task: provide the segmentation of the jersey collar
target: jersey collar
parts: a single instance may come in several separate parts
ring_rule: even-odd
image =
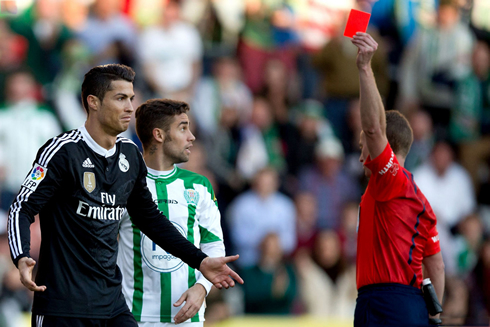
[[[102,156],[106,158],[111,156],[115,154],[116,150],[116,145],[112,148],[108,150],[104,148],[97,143],[95,141],[90,135],[86,129],[84,125],[78,129],[81,133],[83,138],[86,143],[93,151]]]
[[[174,168],[172,170],[166,171],[160,171],[147,167],[149,177],[154,178],[152,179],[164,178],[164,179],[168,178],[172,176],[176,173],[177,169],[177,168],[174,164]]]

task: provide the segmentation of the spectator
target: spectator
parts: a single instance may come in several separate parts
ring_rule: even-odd
[[[349,176],[342,171],[342,165],[344,153],[341,143],[334,139],[327,139],[318,144],[315,150],[315,159],[316,163],[313,167],[305,168],[299,176],[300,191],[312,192],[318,200],[318,211],[319,217],[317,227],[321,228],[338,229],[340,225],[341,212],[343,207],[347,202],[359,200],[360,194],[359,185]]]
[[[427,112],[420,110],[416,111],[408,118],[413,131],[413,142],[409,154],[408,153],[405,163],[406,170],[413,171],[427,160],[429,157],[435,142],[434,137],[432,121],[431,117]]]
[[[252,110],[252,103],[253,101],[251,93],[247,86],[241,80],[241,71],[239,66],[235,59],[230,57],[222,57],[217,60],[213,67],[213,76],[208,78],[204,77],[198,82],[193,102],[195,107],[200,109],[193,113],[195,118],[195,122],[203,136],[206,137],[217,132],[222,109],[224,108],[234,108],[238,113],[240,125],[248,121]]]
[[[490,313],[490,240],[487,238],[481,245],[479,252],[476,266],[467,280],[469,287],[469,295],[470,293],[468,309],[468,318],[466,322],[469,325],[488,325]]]
[[[356,294],[355,277],[355,266],[347,263],[342,255],[339,236],[333,230],[323,230],[317,236],[312,257],[304,254],[296,256],[296,266],[298,272],[301,297],[307,313],[314,316],[334,318],[351,318],[354,314]]]
[[[484,232],[480,216],[477,214],[470,214],[463,219],[458,225],[458,231],[460,235],[457,236],[457,244],[458,248],[457,265],[458,276],[465,279],[469,273],[474,269],[478,258],[478,252],[483,242]]]
[[[456,265],[456,250],[453,236],[451,230],[466,216],[474,211],[476,207],[476,200],[470,177],[466,170],[454,161],[454,153],[450,145],[444,141],[440,141],[434,145],[430,161],[416,169],[413,173],[415,181],[431,205],[433,210],[437,217],[441,248],[445,249],[442,252],[446,269],[446,274],[451,276],[457,274]]]
[[[0,42],[0,89],[5,89],[5,79],[9,72],[13,69],[19,68],[25,59],[28,43],[25,38],[12,32],[6,20],[0,20],[0,38],[3,42]],[[0,104],[3,104],[5,100],[4,94],[0,92]]]
[[[284,261],[284,254],[281,243],[280,236],[274,233],[269,233],[262,240],[260,246],[260,259],[256,266],[243,269],[242,274],[244,278],[248,281],[244,286],[245,304],[245,312],[251,314],[273,314],[277,315],[293,313],[293,305],[296,297],[297,289],[296,274],[292,266]]]
[[[255,265],[259,262],[260,254],[260,244],[266,234],[275,233],[278,235],[281,245],[282,250],[285,255],[289,255],[294,249],[296,245],[296,238],[295,215],[294,203],[286,196],[278,192],[279,180],[277,171],[272,168],[266,167],[258,172],[254,178],[252,189],[238,196],[230,206],[228,217],[232,239],[236,253],[240,253],[240,260],[236,263],[243,267],[247,267]]]
[[[293,13],[284,0],[275,1],[257,0],[245,0],[246,5],[245,12],[246,18],[245,25],[242,31],[241,38],[238,48],[239,59],[243,68],[245,81],[255,95],[262,90],[264,83],[264,76],[263,74],[266,63],[271,59],[277,59],[283,62],[290,74],[295,72],[296,68],[296,49],[295,45],[297,41],[293,28],[294,24],[294,17]]]
[[[345,259],[348,263],[355,264],[356,260],[357,248],[357,232],[359,213],[359,204],[354,202],[348,202],[344,207],[342,211],[341,226],[340,224],[339,235],[340,239],[342,248],[342,254]]]
[[[54,0],[40,0],[35,2],[29,9],[10,21],[10,28],[16,33],[24,37],[28,43],[26,60],[24,64],[30,68],[35,78],[41,85],[45,86],[52,83],[62,68],[62,55],[65,47],[68,42],[73,36],[70,30],[61,22],[61,2]]]
[[[122,0],[96,0],[92,7],[92,11],[85,23],[78,34],[78,39],[90,50],[92,57],[92,64],[96,65],[112,63],[119,63],[134,66],[135,59],[133,54],[136,47],[136,31],[131,21],[121,13]]]
[[[238,109],[230,106],[222,108],[220,114],[216,131],[212,134],[203,137],[206,150],[208,154],[208,161],[209,167],[216,177],[217,183],[220,190],[218,197],[219,199],[220,207],[224,213],[227,206],[244,187],[245,180],[236,166],[238,156],[243,140],[241,129],[240,113]]]
[[[354,0],[346,0],[334,2],[321,0],[308,0],[310,1],[297,2],[295,8],[297,15],[297,27],[302,51],[300,53],[298,57],[298,73],[300,73],[302,94],[303,98],[317,98],[319,89],[318,85],[319,77],[318,72],[313,65],[313,57],[336,35],[338,35],[343,26],[346,12],[354,7]]]
[[[444,129],[448,126],[452,107],[455,102],[455,84],[470,73],[471,67],[471,53],[474,41],[469,27],[460,20],[458,0],[440,0],[437,15],[437,24],[434,28],[421,29],[411,45],[407,49],[403,60],[401,72],[401,98],[404,110],[410,110],[421,107],[429,112],[435,125],[441,133],[445,133]]]
[[[161,22],[158,26],[150,27],[141,33],[139,46],[144,74],[146,81],[158,97],[169,98],[184,101],[190,101],[196,84],[201,72],[200,62],[202,55],[202,43],[197,29],[193,26],[183,21],[180,16],[181,9],[177,0],[169,0],[166,6]]]
[[[265,99],[257,96],[254,100],[250,124],[244,127],[243,132],[243,143],[238,154],[237,161],[237,168],[244,177],[248,179],[252,178],[258,170],[268,165],[273,166],[280,174],[286,171],[286,163],[278,127],[274,120],[271,110],[270,103]]]
[[[0,170],[4,170],[3,184],[1,205],[7,211],[25,177],[25,172],[29,170],[39,148],[50,138],[62,132],[55,116],[44,106],[38,103],[36,99],[37,85],[31,73],[25,70],[18,70],[7,77],[5,94],[7,102],[6,107],[0,111]]]
[[[318,232],[318,229],[316,228],[318,216],[317,209],[317,200],[313,194],[306,192],[299,192],[295,197],[296,214],[297,246],[294,253],[302,255],[304,254],[311,255],[313,251],[314,242]]]
[[[457,84],[456,91],[456,103],[453,107],[453,114],[451,118],[450,127],[451,138],[460,145],[461,155],[461,163],[468,171],[472,177],[475,186],[478,187],[480,181],[479,180],[478,172],[484,160],[490,156],[490,91],[490,49],[488,44],[481,41],[474,46],[472,60],[473,72]]]
[[[290,136],[295,142],[295,145],[287,148],[287,153],[286,157],[288,164],[288,172],[294,176],[298,176],[299,172],[305,167],[314,163],[315,153],[315,148],[320,141],[330,137],[334,137],[333,129],[329,121],[324,118],[323,111],[323,105],[318,101],[312,99],[308,99],[301,102],[296,108],[294,119],[297,128],[294,134]]]

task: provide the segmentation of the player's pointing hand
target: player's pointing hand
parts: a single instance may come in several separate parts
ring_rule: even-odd
[[[358,47],[357,65],[359,69],[364,69],[370,67],[370,62],[372,58],[378,47],[378,43],[372,38],[372,36],[366,33],[357,32],[352,39],[352,43]]]
[[[236,286],[235,285],[234,279],[241,284],[245,283],[243,280],[237,273],[227,266],[227,263],[237,260],[239,257],[239,255],[235,255],[233,256],[219,257],[215,258],[207,257],[201,262],[199,270],[203,273],[203,275],[219,289],[232,287]]]

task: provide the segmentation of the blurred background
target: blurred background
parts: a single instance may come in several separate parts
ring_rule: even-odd
[[[221,211],[227,253],[242,255],[235,267],[246,281],[243,287],[213,292],[207,297],[206,326],[352,326],[356,295],[355,270],[358,204],[367,182],[358,159],[360,124],[356,48],[342,34],[351,7],[372,13],[369,30],[380,45],[372,64],[378,87],[388,109],[398,109],[408,117],[414,132],[414,143],[405,163],[436,212],[446,272],[443,322],[455,325],[489,325],[490,303],[490,19],[490,0],[39,0],[0,1],[0,327],[28,326],[32,296],[20,283],[17,269],[11,264],[6,233],[7,211],[41,145],[60,132],[82,126],[86,116],[79,99],[82,77],[94,64],[123,63],[136,69],[134,108],[147,99],[160,96],[190,102],[192,127],[197,138],[190,160],[183,167],[202,174],[212,181]],[[40,239],[38,220],[32,226],[32,255],[36,260]],[[139,144],[133,125],[125,135]]]

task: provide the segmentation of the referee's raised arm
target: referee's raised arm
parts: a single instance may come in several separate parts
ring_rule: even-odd
[[[364,136],[365,135],[367,148],[372,159],[376,158],[385,148],[387,143],[386,130],[386,122],[385,111],[380,94],[378,90],[373,72],[371,66],[371,60],[378,47],[377,43],[369,34],[359,32],[352,38],[352,43],[358,47],[357,65],[359,70],[360,84],[360,91],[361,123]]]

